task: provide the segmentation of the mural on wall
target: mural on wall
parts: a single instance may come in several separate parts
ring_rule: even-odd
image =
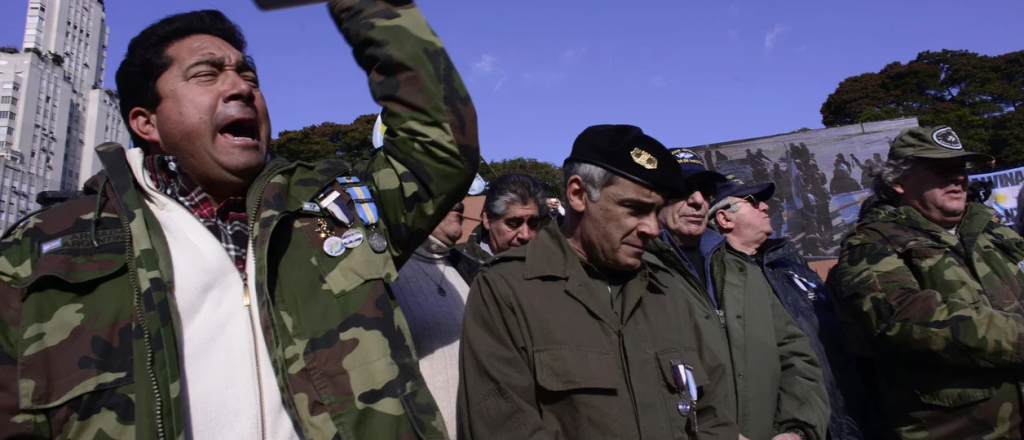
[[[767,137],[691,147],[693,151],[701,155],[709,168],[749,183],[773,181],[777,187],[775,195],[768,202],[775,237],[786,237],[798,247],[804,257],[812,260],[835,258],[843,235],[857,219],[861,203],[871,192],[872,166],[883,163],[888,152],[890,142],[901,130],[919,125],[916,117],[824,129],[803,131]],[[1013,196],[1015,208],[1016,192]]]

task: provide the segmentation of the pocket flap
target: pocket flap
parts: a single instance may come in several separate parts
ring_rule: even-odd
[[[696,349],[691,347],[677,348],[658,351],[656,355],[659,368],[666,383],[670,390],[674,392],[680,392],[673,377],[672,367],[675,362],[680,361],[692,367],[694,379],[698,387],[709,384],[709,380]]]
[[[607,351],[577,347],[547,347],[534,349],[535,366],[538,384],[549,391],[565,391],[575,389],[617,389],[617,382],[615,374],[616,369],[608,367],[619,364],[613,354]]]
[[[33,263],[30,274],[19,282],[11,283],[14,288],[22,288],[28,286],[41,279],[52,277],[74,284],[103,278],[121,269],[126,263],[125,235],[122,230],[98,230],[95,244],[88,232],[72,234],[43,242],[39,251],[42,255]]]

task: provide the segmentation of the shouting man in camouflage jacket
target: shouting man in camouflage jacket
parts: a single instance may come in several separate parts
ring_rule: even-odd
[[[105,170],[88,181],[85,195],[30,217],[0,241],[0,437],[177,439],[184,438],[361,439],[444,438],[445,426],[419,372],[405,321],[384,283],[395,278],[397,270],[469,188],[478,160],[475,109],[443,46],[414,5],[407,2],[339,0],[328,4],[335,21],[370,80],[373,98],[385,108],[386,139],[383,149],[369,162],[355,166],[336,161],[308,164],[266,159],[271,125],[253,60],[245,55],[245,40],[238,28],[217,10],[171,15],[134,37],[116,76],[124,114],[137,149],[107,143],[97,149]]]
[[[868,209],[842,244],[840,260],[828,280],[841,295],[844,309],[863,332],[873,351],[875,392],[886,421],[897,437],[905,439],[1021,439],[1022,385],[1024,381],[1024,309],[1021,302],[1024,285],[1024,242],[1013,230],[994,221],[992,211],[979,203],[967,203],[967,163],[988,163],[990,156],[965,151],[954,131],[947,127],[916,127],[902,131],[892,143],[888,158],[874,184],[878,205]]]

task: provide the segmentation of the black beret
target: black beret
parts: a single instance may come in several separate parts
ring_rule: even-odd
[[[642,132],[641,128],[630,125],[596,125],[587,128],[576,138],[570,155],[565,162],[582,162],[598,166],[653,190],[665,193],[670,198],[682,196],[687,193],[684,176],[676,160],[663,144]]]

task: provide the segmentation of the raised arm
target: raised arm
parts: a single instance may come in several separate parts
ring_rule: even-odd
[[[389,251],[400,266],[455,204],[465,196],[479,165],[479,148],[476,113],[466,88],[441,42],[413,2],[376,0],[330,0],[329,7],[340,30],[352,48],[357,62],[367,74],[373,99],[384,108],[382,120],[387,128],[383,147],[372,160],[358,167],[356,174],[363,182],[372,182],[371,191],[378,206],[384,231],[390,244]]]

